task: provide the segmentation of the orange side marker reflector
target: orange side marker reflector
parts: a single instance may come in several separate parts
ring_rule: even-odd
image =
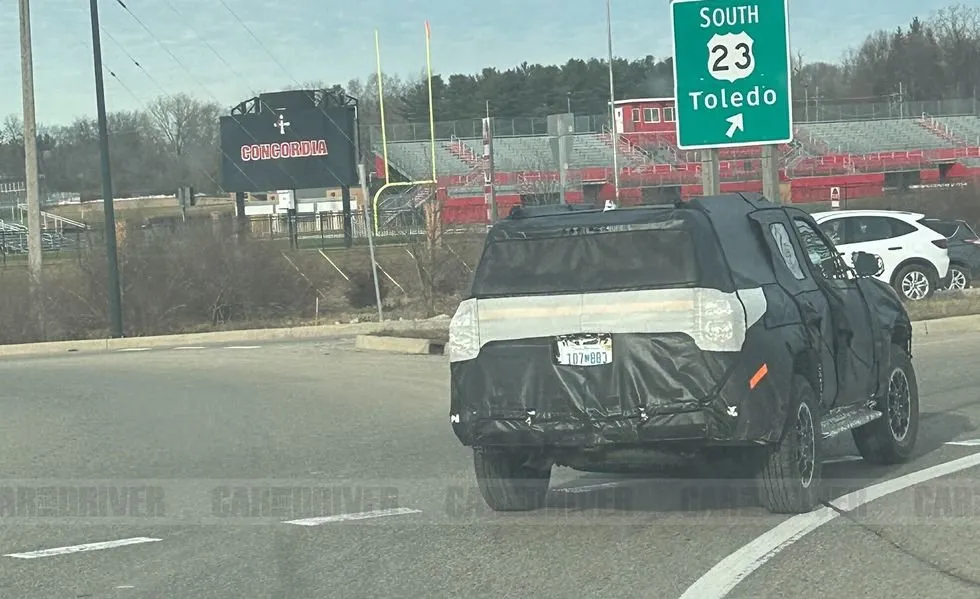
[[[757,385],[758,385],[767,374],[768,370],[767,364],[763,364],[750,379],[749,384],[750,389],[754,390]]]

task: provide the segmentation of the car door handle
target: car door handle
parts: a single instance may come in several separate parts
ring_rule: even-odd
[[[897,250],[901,250],[903,248],[900,246],[894,246],[896,247],[892,247],[888,248],[888,250],[893,251]]]

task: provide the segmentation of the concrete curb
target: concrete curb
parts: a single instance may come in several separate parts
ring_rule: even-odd
[[[445,355],[445,343],[441,341],[434,341],[429,339],[372,335],[358,335],[354,343],[357,349],[419,355]]]
[[[73,352],[95,352],[141,348],[169,347],[231,343],[303,340],[322,338],[353,337],[388,330],[397,331],[420,330],[445,330],[449,323],[449,317],[438,317],[426,320],[387,321],[383,323],[371,322],[347,324],[311,326],[265,329],[257,329],[115,339],[97,339],[73,341],[0,345],[0,357],[10,357],[36,355],[47,355]]]
[[[913,321],[913,335],[930,335],[959,333],[980,332],[980,315],[966,315],[964,316],[959,316],[917,321]]]
[[[376,333],[386,330],[397,331],[420,330],[445,331],[448,327],[450,317],[443,316],[425,320],[387,321],[383,323],[371,322],[348,324],[241,330],[203,333],[114,339],[100,339],[7,345],[0,345],[0,357],[10,357],[67,353],[113,351],[112,350],[234,343],[303,340],[322,338],[354,337]],[[980,314],[916,321],[912,321],[914,336],[980,332]],[[375,339],[409,339],[405,338],[379,337]]]

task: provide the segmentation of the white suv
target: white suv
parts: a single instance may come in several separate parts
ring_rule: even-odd
[[[829,236],[841,252],[846,262],[850,265],[852,253],[859,251],[875,254],[882,259],[884,270],[877,278],[892,285],[904,300],[919,300],[929,297],[937,289],[943,288],[948,281],[949,261],[947,239],[921,222],[925,215],[911,212],[883,210],[839,210],[812,214],[822,231]]]

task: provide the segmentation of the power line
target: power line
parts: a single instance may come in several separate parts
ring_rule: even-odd
[[[139,61],[128,52],[122,44],[112,36],[109,32],[102,28],[102,30],[127,56],[147,77],[160,91],[163,97],[173,97],[173,94],[168,94],[166,90],[143,66]],[[151,112],[148,106],[136,96],[129,87],[125,85],[119,77],[112,71],[105,67],[113,78],[137,101],[146,112]],[[219,144],[218,149],[222,156],[229,160],[236,168],[253,186],[258,187],[257,183],[246,174],[231,158]],[[214,182],[218,189],[222,189],[221,185],[205,172],[206,176]],[[203,172],[203,168],[198,166]]]
[[[145,111],[149,112],[148,106],[120,79],[116,73],[103,62],[103,67],[109,74]],[[194,166],[209,179],[214,183],[217,189],[222,189],[221,185],[201,166],[195,163]]]
[[[212,99],[216,103],[220,105],[220,101],[209,89],[193,76],[191,71],[154,33],[122,0],[116,0],[116,3],[122,7],[179,66],[192,77],[195,81]],[[256,143],[260,142],[241,122],[233,113],[231,117],[235,122],[241,126],[242,131]],[[297,189],[302,188],[297,180],[282,165],[277,163],[278,168],[290,179]],[[146,70],[140,65],[140,69]],[[250,180],[254,186],[256,184]]]
[[[276,57],[262,41],[260,37],[255,34],[239,16],[227,3],[225,0],[218,0],[222,5],[242,27],[252,38],[256,43],[284,73],[297,86],[302,87],[302,85],[286,68]],[[354,142],[339,126],[325,111],[321,111],[328,120],[352,143]]]
[[[279,67],[295,84],[301,85],[275,56],[265,45],[262,41],[245,23],[234,10],[232,10],[225,0],[218,0],[222,5],[254,40],[257,44]]]
[[[178,10],[171,0],[165,0],[173,11],[183,22],[188,23],[188,27],[195,36],[199,38],[220,61],[249,88],[252,94],[257,97],[261,94],[241,75],[232,67],[229,63],[196,29],[189,25],[190,20]],[[325,110],[320,110],[321,114],[328,119],[341,134],[350,142],[354,142]],[[336,173],[328,167],[324,167],[334,178],[340,180]],[[242,22],[242,26],[250,33],[252,32]],[[235,15],[236,19],[241,23],[241,20]],[[282,69],[284,67],[276,61]],[[291,77],[287,71],[286,75]],[[276,57],[272,57],[274,61]]]

